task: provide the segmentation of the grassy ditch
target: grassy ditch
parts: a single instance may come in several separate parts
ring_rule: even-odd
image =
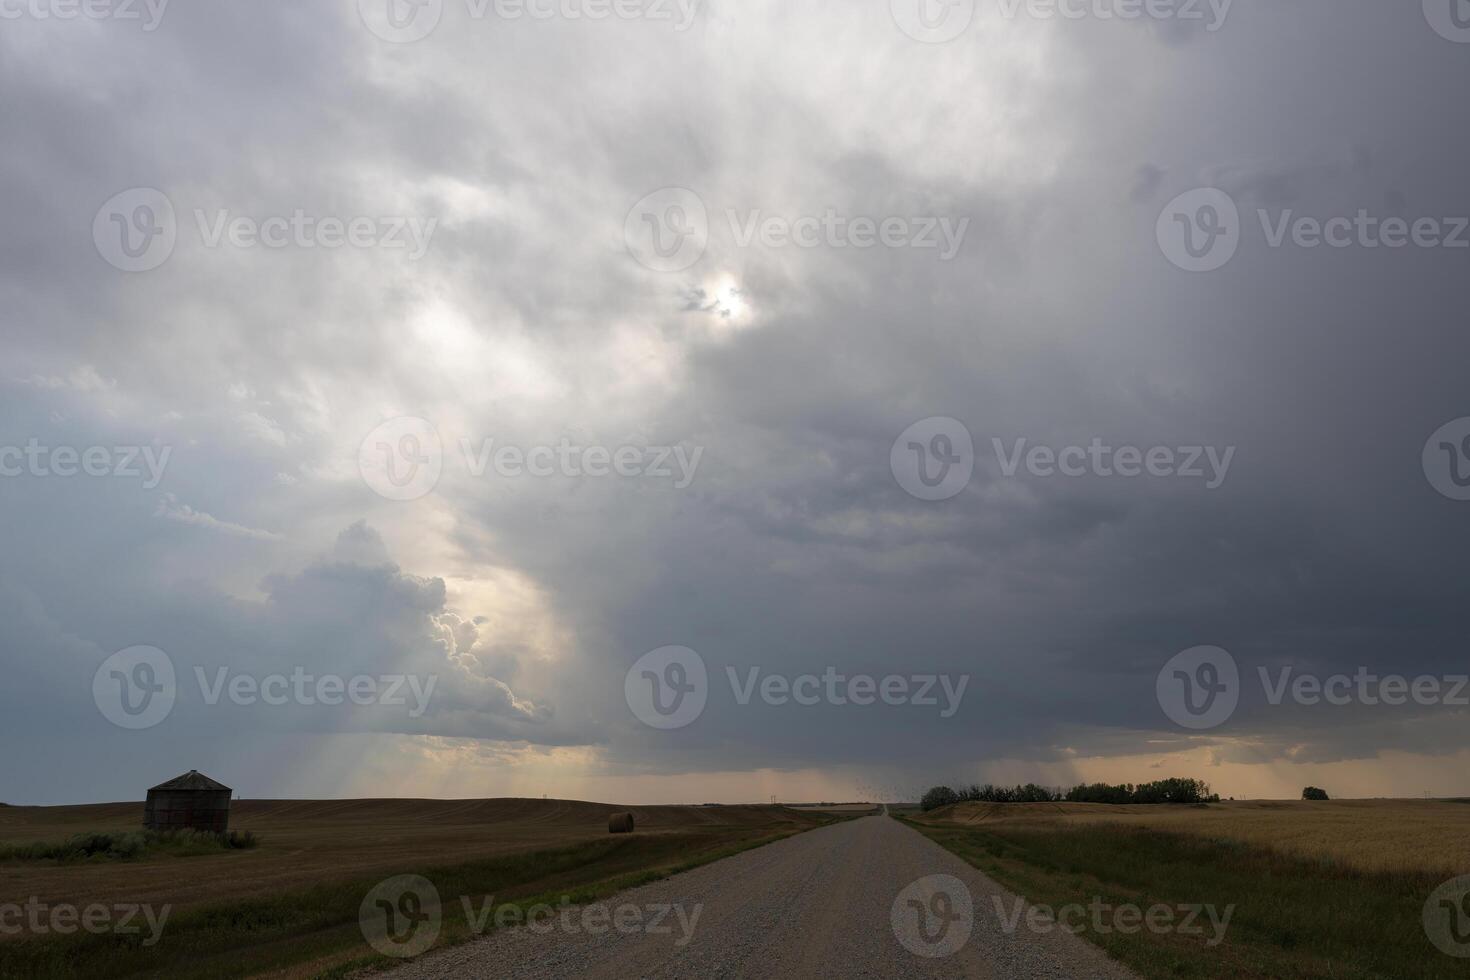
[[[1418,871],[1367,871],[1327,859],[1287,855],[1257,844],[1128,826],[1098,824],[1029,826],[1013,821],[962,827],[903,820],[1035,905],[1056,909],[1099,901],[1114,907],[1211,905],[1222,915],[1233,906],[1222,938],[1205,922],[1202,936],[1168,929],[1102,930],[1079,918],[1070,921],[1073,930],[1150,980],[1404,980],[1464,980],[1467,962],[1441,953],[1426,937],[1422,917],[1425,900],[1444,878]],[[995,915],[999,910],[977,904],[976,915]]]

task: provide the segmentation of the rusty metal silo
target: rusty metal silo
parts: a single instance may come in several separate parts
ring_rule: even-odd
[[[145,808],[144,827],[149,830],[164,831],[186,829],[219,833],[227,832],[232,789],[194,770],[190,771],[158,785],[148,790]]]

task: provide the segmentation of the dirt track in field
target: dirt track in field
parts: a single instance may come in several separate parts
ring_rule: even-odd
[[[994,899],[1009,913],[1016,899],[978,871],[921,835],[886,816],[874,816],[814,830],[619,895],[584,910],[560,911],[534,931],[529,927],[497,930],[476,942],[427,954],[387,975],[402,980],[465,978],[535,978],[722,977],[799,978],[917,977],[1032,978],[1036,980],[1135,980],[1134,975],[1082,940],[1058,930],[1044,934],[1028,931],[1025,922],[1008,934]],[[443,915],[462,914],[452,900],[446,900]],[[657,910],[667,908],[657,926],[648,929]]]

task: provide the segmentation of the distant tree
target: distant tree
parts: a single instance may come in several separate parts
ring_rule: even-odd
[[[928,790],[921,799],[921,810],[927,812],[959,801],[959,796],[952,788],[945,786],[935,786]]]
[[[1312,786],[1308,786],[1302,790],[1302,800],[1312,800],[1325,801],[1329,800],[1329,795],[1325,790]]]

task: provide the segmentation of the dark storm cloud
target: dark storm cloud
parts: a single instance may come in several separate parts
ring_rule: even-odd
[[[1065,763],[1073,749],[1120,756],[1217,743],[1222,762],[1326,761],[1442,751],[1463,709],[1271,706],[1254,686],[1221,730],[1187,738],[1159,709],[1154,677],[1173,653],[1203,643],[1230,649],[1243,671],[1465,673],[1461,548],[1470,509],[1434,493],[1418,460],[1427,435],[1470,410],[1465,399],[1464,250],[1271,247],[1259,216],[1470,216],[1462,101],[1470,48],[1443,40],[1410,8],[1235,4],[1218,32],[1170,24],[986,23],[944,46],[911,42],[881,9],[760,10],[712,3],[687,34],[641,23],[458,23],[410,46],[378,42],[349,5],[286,11],[208,4],[177,7],[147,36],[100,25],[9,23],[0,38],[1,200],[4,443],[172,446],[165,481],[0,479],[0,646],[12,675],[6,725],[33,735],[62,720],[107,734],[90,698],[91,671],[114,649],[150,642],[191,664],[444,672],[441,708],[406,726],[354,720],[348,730],[470,737],[515,744],[596,746],[614,772],[901,766],[943,776],[990,759]],[[547,445],[566,435],[583,444],[698,445],[705,454],[688,489],[642,480],[468,478],[456,455],[458,438]],[[263,217],[300,208],[316,214],[438,217],[431,248],[418,263],[381,252],[204,248],[194,209]],[[916,249],[741,246],[726,214],[820,215],[830,207],[848,215],[969,218],[955,259]],[[962,709],[736,704],[726,672],[968,675]],[[1236,448],[1224,481],[1006,475],[991,443],[1084,447],[1095,438],[1111,445]],[[431,418],[449,450],[445,479],[430,497],[400,505],[374,497],[355,471],[358,442],[395,414]],[[89,236],[95,210],[116,191],[158,186],[178,209],[180,246],[160,270],[126,276],[103,263]],[[651,273],[628,257],[621,226],[631,204],[661,185],[694,189],[710,212],[709,252],[687,272]],[[624,704],[624,672],[642,653],[682,643],[705,657],[716,689],[698,722],[672,733],[642,727]],[[1165,201],[1201,185],[1226,190],[1241,211],[1241,246],[1223,270],[1191,275],[1165,260],[1153,229]],[[961,419],[975,438],[975,476],[953,499],[925,503],[901,489],[888,463],[898,433],[930,415]],[[222,727],[266,743],[257,715],[184,709],[170,733]],[[17,798],[85,798],[34,767],[14,774]],[[292,717],[305,729],[335,727],[307,711]]]

